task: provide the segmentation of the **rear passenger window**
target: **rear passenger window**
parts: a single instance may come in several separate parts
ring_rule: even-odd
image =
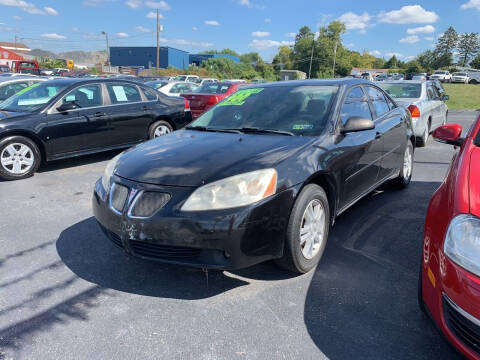
[[[347,122],[349,118],[354,116],[368,119],[372,120],[372,117],[367,99],[363,91],[360,87],[355,87],[349,91],[340,112],[340,118],[343,124]]]
[[[107,84],[108,91],[112,104],[118,104],[134,102],[138,102],[142,101],[140,93],[138,89],[135,85],[125,84]]]
[[[154,91],[147,89],[143,89],[145,95],[148,101],[154,101],[158,99],[157,95]]]
[[[384,95],[381,91],[371,86],[366,86],[366,89],[369,96],[372,102],[374,109],[377,118],[380,117],[391,110]]]

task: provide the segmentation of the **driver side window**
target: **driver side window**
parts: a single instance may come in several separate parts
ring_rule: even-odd
[[[103,105],[102,94],[100,85],[87,85],[85,86],[79,87],[73,90],[69,93],[62,99],[62,103],[73,102],[78,108],[86,108],[99,106]]]
[[[362,88],[357,86],[349,90],[347,95],[341,108],[340,114],[340,118],[343,124],[347,122],[349,118],[354,116],[363,118],[373,120],[369,105],[367,99],[364,92]]]

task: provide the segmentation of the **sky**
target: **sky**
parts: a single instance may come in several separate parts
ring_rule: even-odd
[[[346,23],[347,31],[343,37],[343,44],[349,49],[361,52],[365,51],[387,59],[394,54],[403,60],[410,60],[421,51],[433,48],[438,35],[452,25],[459,33],[479,31],[480,17],[480,0],[445,0],[381,1],[375,0],[352,1],[298,0],[294,1],[276,0],[153,0],[64,0],[0,0],[0,41],[14,41],[16,35],[18,41],[31,47],[58,52],[74,50],[94,51],[106,49],[104,31],[108,34],[111,46],[156,46],[156,11],[159,10],[163,31],[161,35],[161,45],[174,47],[194,53],[212,49],[230,48],[240,53],[256,51],[267,61],[271,61],[280,45],[291,45],[299,28],[307,24],[314,32],[334,19]]]

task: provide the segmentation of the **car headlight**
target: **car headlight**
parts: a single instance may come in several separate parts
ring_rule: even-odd
[[[109,191],[111,183],[111,179],[116,165],[118,161],[118,160],[123,153],[120,153],[109,161],[104,171],[104,173],[101,179],[102,185],[106,193]]]
[[[480,218],[474,216],[469,214],[462,214],[455,217],[450,223],[446,235],[444,245],[444,253],[453,261],[460,266],[476,275],[480,276]]]
[[[195,190],[190,196],[181,208],[182,211],[191,211],[214,210],[239,207],[252,204],[276,193],[277,177],[277,173],[275,169],[263,169],[234,176],[210,183]]]

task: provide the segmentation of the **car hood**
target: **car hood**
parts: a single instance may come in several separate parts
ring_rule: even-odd
[[[480,218],[480,148],[476,147],[472,152],[470,160],[469,179],[469,190],[470,208],[470,212]]]
[[[139,145],[125,152],[120,158],[115,168],[115,174],[121,177],[135,181],[160,185],[183,186],[195,187],[234,175],[265,168],[271,168],[286,159],[293,156],[316,140],[312,137],[269,135],[217,133],[186,130],[180,130]]]
[[[14,118],[23,117],[30,115],[31,115],[31,113],[25,112],[13,112],[0,110],[0,122],[3,120],[9,120]]]

